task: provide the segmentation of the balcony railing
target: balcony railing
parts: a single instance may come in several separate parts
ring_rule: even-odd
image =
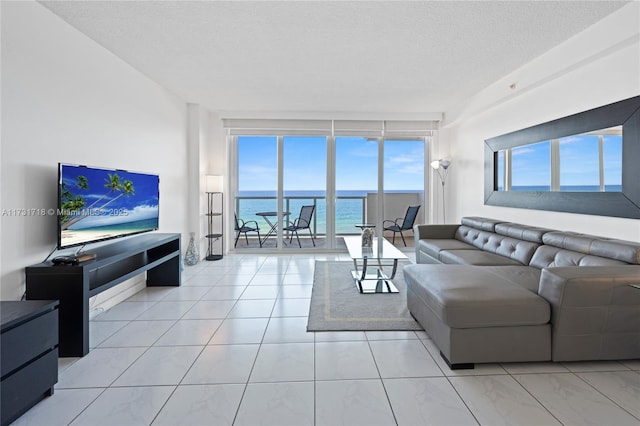
[[[365,222],[366,212],[366,196],[336,196],[336,234],[342,235],[359,234],[359,230],[353,224]],[[283,210],[290,213],[289,217],[283,219],[292,222],[298,217],[301,206],[313,204],[316,208],[312,219],[311,230],[314,236],[326,236],[326,196],[318,196],[300,195],[302,196],[285,196]],[[244,220],[256,220],[259,224],[262,219],[255,214],[264,211],[277,211],[277,198],[261,196],[236,196],[235,201],[236,210],[238,217]]]

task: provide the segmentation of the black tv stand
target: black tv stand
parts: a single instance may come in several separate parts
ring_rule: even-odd
[[[181,246],[180,234],[151,233],[132,237],[105,245],[91,250],[97,256],[95,260],[74,264],[62,264],[54,265],[51,261],[26,267],[26,300],[59,300],[59,356],[64,357],[77,357],[86,355],[89,351],[89,298],[94,296],[122,282],[146,271],[146,286],[179,286],[181,282],[180,260]]]

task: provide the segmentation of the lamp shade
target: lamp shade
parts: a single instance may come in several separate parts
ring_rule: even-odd
[[[430,163],[430,166],[435,170],[439,169],[440,167],[445,170],[449,167],[451,163],[450,160],[440,159],[439,160],[435,160]]]
[[[207,175],[206,178],[206,192],[222,192],[223,188],[223,176],[217,175]]]

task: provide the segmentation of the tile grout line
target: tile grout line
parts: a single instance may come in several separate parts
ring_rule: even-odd
[[[432,353],[428,349],[426,345],[423,340],[419,338],[420,343],[421,343],[427,352],[427,353],[431,358],[443,375],[449,385],[454,391],[469,413],[471,415],[478,425],[482,425],[481,424],[475,413],[472,411],[468,404],[459,392],[443,369],[437,361]]]
[[[531,392],[515,377],[510,373],[507,371],[508,374],[510,378],[514,381],[528,394],[547,412],[562,425],[564,425],[564,423],[541,401]],[[565,373],[559,373],[562,374],[567,374]]]
[[[249,385],[254,368],[261,351],[264,340],[269,324],[271,321],[271,315],[270,315],[259,343],[257,351],[250,370],[239,401],[238,406],[235,413],[232,421],[232,425],[235,424],[238,416]],[[272,314],[275,307],[275,302],[272,308]],[[258,272],[254,273],[254,277],[256,276]]]
[[[621,409],[626,412],[634,418],[640,421],[640,418],[629,411],[614,400],[610,397],[595,387],[588,381],[582,377],[576,372],[572,372],[577,378],[585,383],[597,392],[617,406]],[[610,371],[608,372],[593,372],[594,373],[613,373],[617,371]],[[623,372],[626,370],[619,370]],[[628,371],[633,372],[632,369]],[[586,372],[587,373],[592,373],[590,372]],[[584,372],[581,373],[584,374]]]
[[[371,346],[371,342],[365,332],[365,339],[371,355],[379,377],[378,378],[382,386],[394,421],[397,426],[398,422],[396,415],[383,379],[375,355]]]
[[[515,375],[526,375],[535,374],[533,375],[548,374],[552,375],[559,374],[572,374],[584,382],[591,388],[625,412],[629,414],[634,418],[638,418],[625,409],[605,394],[597,387],[579,375],[583,373],[599,372],[601,371],[586,371],[582,372],[578,371],[569,371],[560,373],[546,372],[536,372],[512,373],[500,364],[496,365],[500,365],[505,372],[504,374],[494,374],[490,373],[476,374],[470,377],[486,377],[508,375],[536,401],[541,406],[555,419],[559,421],[555,415],[530,392],[527,389],[521,382],[516,379]],[[215,319],[220,321],[207,342],[186,371],[177,385],[163,385],[166,386],[173,386],[174,388],[162,405],[162,406],[155,414],[151,423],[156,420],[176,392],[180,386],[192,386],[188,384],[183,384],[183,381],[189,371],[191,371],[195,363],[202,353],[209,345],[224,322],[229,319],[229,315],[247,289],[250,284],[243,286],[243,290],[237,298],[231,300],[235,301],[223,319]],[[113,386],[113,384],[141,358],[145,354],[153,347],[158,347],[160,346],[155,346],[158,341],[169,332],[172,328],[176,326],[177,322],[183,320],[186,311],[179,319],[175,320],[171,326],[165,331],[152,343],[148,346],[146,346],[144,351],[119,375],[114,380],[114,381],[105,388],[98,387],[94,387],[102,390],[98,395],[84,406],[74,418],[69,421],[70,424],[77,419],[99,398],[105,393],[107,389],[112,389],[124,387],[142,387],[140,386]],[[251,382],[251,376],[254,371],[256,363],[262,347],[266,344],[264,341],[268,329],[273,320],[277,302],[282,291],[282,288],[279,291],[271,310],[261,337],[258,343],[258,349],[252,363],[250,371],[246,381],[236,409],[233,418],[234,424],[237,420],[240,412],[240,408],[245,397],[248,386]],[[454,391],[465,407],[477,423],[480,424],[476,416],[471,410],[454,385],[452,381],[453,377],[460,377],[465,378],[465,375],[459,376],[449,376],[443,371],[443,367],[435,360],[436,356],[427,348],[425,340],[421,339],[418,335],[418,340],[427,352],[438,368],[446,379],[448,384],[452,387]],[[317,378],[317,352],[316,347],[318,342],[318,333],[313,333],[312,343],[314,344],[313,363],[313,379],[314,383],[313,398],[313,424],[317,423],[316,419],[318,414],[317,395],[317,386],[320,381]],[[398,422],[394,408],[391,404],[390,396],[385,385],[385,382],[381,375],[379,366],[372,348],[372,341],[378,341],[370,338],[365,332],[364,339],[367,343],[379,377],[370,379],[368,380],[378,380],[382,383],[384,392],[386,397],[396,424],[398,424]],[[285,271],[282,275],[282,280],[278,286],[278,287],[282,287],[284,281],[292,265],[292,258],[288,256],[288,262],[286,266]],[[257,268],[249,282],[259,275],[259,269],[266,265],[267,261],[263,260]],[[134,320],[123,320],[127,325],[134,321],[138,321],[138,317],[144,314],[145,310],[139,314]],[[203,301],[203,297],[211,290],[207,290],[196,302]],[[639,372],[630,367],[623,371],[630,371],[636,374]],[[280,342],[272,342],[275,344],[289,343],[289,339],[283,339],[286,341]],[[161,345],[164,346],[201,346],[199,345]],[[162,300],[157,300],[147,309],[150,309]],[[289,380],[288,382],[308,382],[308,380],[297,380],[293,381]],[[213,288],[220,284],[219,282],[211,286],[201,286]],[[337,379],[326,380],[329,381],[342,381],[347,379]],[[257,383],[280,383],[278,382],[266,381],[268,382],[254,382]],[[273,300],[271,299],[248,299],[251,300]],[[294,318],[292,317],[282,316],[276,318]],[[612,372],[612,371],[604,368],[603,372]],[[160,319],[155,320],[147,320],[150,321],[165,321]],[[348,340],[354,342],[363,340]],[[103,340],[106,341],[111,335]],[[227,345],[233,345],[233,343],[228,343]],[[64,388],[67,389],[77,389],[75,388]],[[77,360],[70,365],[71,367]],[[188,319],[184,319],[184,321],[189,321]],[[130,346],[134,348],[139,346]],[[228,383],[219,383],[223,385]],[[603,389],[609,389],[607,386]],[[81,390],[86,388],[77,388]],[[204,271],[203,267],[200,272]],[[348,379],[352,381],[356,379]],[[149,387],[153,387],[153,385],[149,385]],[[96,349],[101,349],[103,348],[93,348]],[[213,384],[218,386],[218,383]],[[114,334],[118,332],[117,329]],[[424,378],[421,376],[417,378]],[[110,347],[105,347],[105,349]],[[404,340],[408,339],[400,339]],[[433,376],[437,377],[441,376]]]

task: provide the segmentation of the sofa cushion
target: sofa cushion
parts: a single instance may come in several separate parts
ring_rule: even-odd
[[[541,270],[530,266],[487,266],[483,269],[511,282],[537,294],[538,294],[540,282]]]
[[[426,240],[419,240],[418,244],[419,250],[423,252],[428,254],[436,259],[439,259],[439,253],[443,250],[478,250],[477,248],[470,245],[461,241],[454,239],[428,239]]]
[[[543,235],[554,230],[513,223],[500,223],[495,226],[495,233],[518,239],[541,244],[543,243]]]
[[[508,279],[502,277],[484,267],[455,265],[427,265],[415,264],[406,266],[403,270],[405,281],[413,293],[444,323],[453,328],[470,328],[533,325],[546,324],[550,318],[550,306],[543,298],[519,285],[515,285]]]
[[[590,255],[575,251],[562,249],[548,245],[538,247],[529,265],[540,269],[553,267],[574,266],[603,266],[626,265],[627,263],[621,261],[608,258]]]
[[[594,241],[591,247],[591,254],[622,261],[631,264],[640,264],[640,243],[620,240],[600,238],[596,241]]]
[[[455,233],[454,238],[458,240],[474,246],[477,248],[481,248],[482,244],[487,242],[490,236],[495,234],[491,232],[484,231],[471,227],[464,225],[460,225]]]
[[[445,264],[471,265],[486,266],[509,265],[523,265],[519,262],[503,256],[476,249],[477,250],[444,250],[439,253],[438,260]]]
[[[548,245],[568,250],[575,251],[586,254],[613,259],[632,264],[640,264],[640,243],[599,237],[571,232],[564,232],[556,231],[545,234],[543,238],[543,242]]]
[[[456,232],[455,238],[489,253],[494,253],[516,261],[520,264],[528,265],[535,251],[539,244],[493,233],[492,232],[482,231],[462,225]]]

